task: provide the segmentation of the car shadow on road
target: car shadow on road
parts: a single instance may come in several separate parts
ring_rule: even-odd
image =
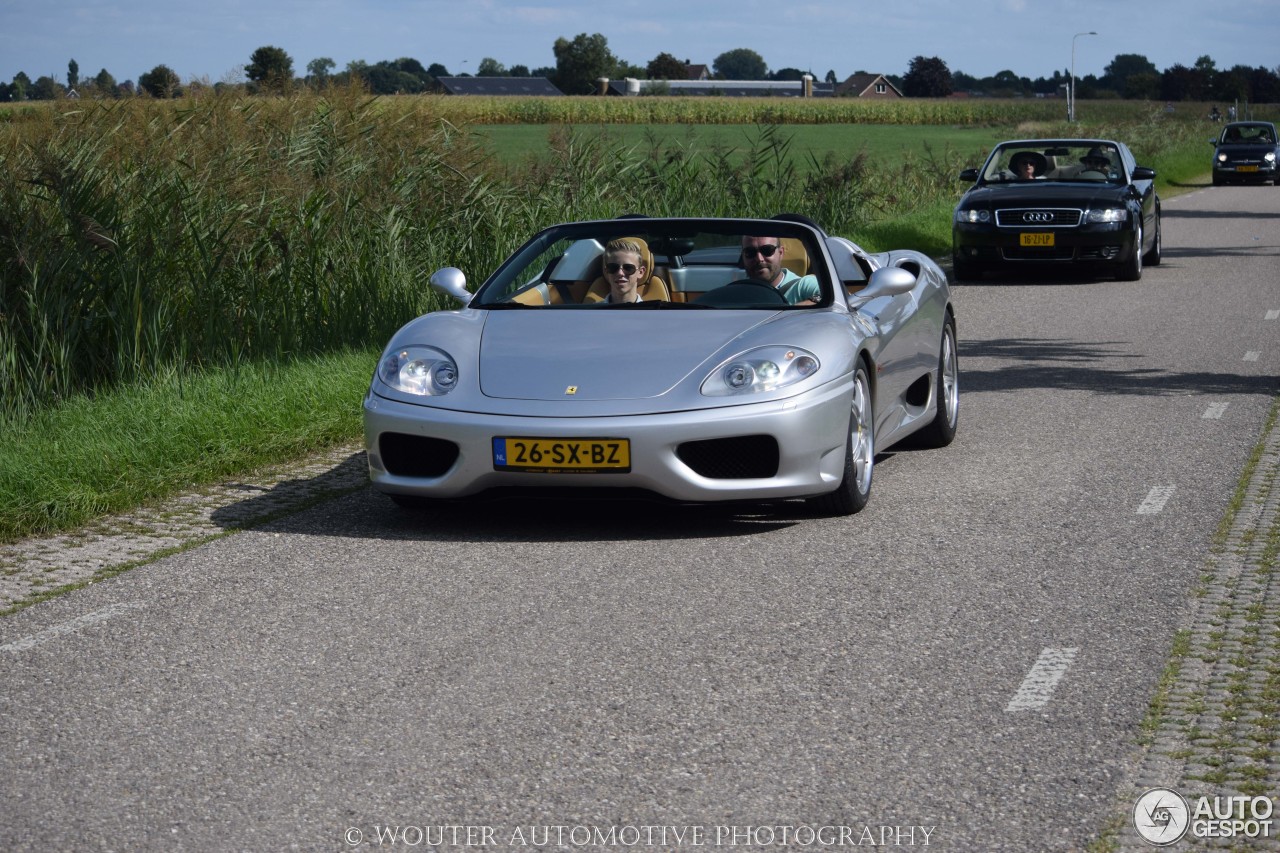
[[[1115,273],[1102,266],[1047,265],[1033,267],[997,268],[986,271],[981,279],[965,279],[951,282],[953,287],[1037,287],[1047,285],[1093,285],[1114,283]]]
[[[1161,214],[1162,219],[1185,219],[1202,220],[1211,219],[1242,220],[1246,221],[1280,219],[1280,212],[1247,209],[1225,210],[1215,211],[1202,209],[1164,208]],[[1168,249],[1167,243],[1163,249]]]
[[[1280,388],[1280,379],[1274,376],[1203,371],[1183,372],[1151,368],[1115,369],[1100,367],[1093,363],[1141,356],[1116,351],[1121,342],[1084,343],[1055,339],[1008,338],[979,341],[963,341],[958,344],[962,392],[1011,391],[1033,388],[1094,391],[1101,394],[1142,396],[1251,394],[1274,396]],[[966,360],[985,358],[998,359],[1003,365],[989,370],[966,367]]]
[[[403,508],[368,485],[366,456],[362,451],[315,477],[283,480],[270,487],[245,487],[247,497],[212,511],[211,519],[224,529],[256,529],[312,535],[425,541],[591,542],[699,539],[753,535],[784,529],[821,516],[803,501],[685,505],[634,497],[609,490],[549,492],[500,494],[458,502],[440,501],[418,508]],[[878,464],[890,463],[893,453],[878,456]]]

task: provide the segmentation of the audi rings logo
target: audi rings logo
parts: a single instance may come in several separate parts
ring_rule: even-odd
[[[1146,792],[1136,802],[1133,812],[1134,826],[1143,839],[1156,846],[1166,846],[1177,842],[1186,834],[1189,827],[1191,814],[1186,800],[1176,792],[1161,787]]]
[[[1054,214],[1047,212],[1025,212],[1022,216],[1022,220],[1027,223],[1045,223],[1052,222],[1054,218]]]

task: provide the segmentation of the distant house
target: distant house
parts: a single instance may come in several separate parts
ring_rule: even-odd
[[[804,81],[741,81],[705,79],[699,80],[643,80],[632,78],[620,80],[608,80],[603,95],[635,96],[642,94],[651,89],[663,94],[697,96],[756,97],[805,97]],[[833,97],[835,92],[833,84],[812,81],[810,97]]]
[[[902,92],[882,74],[860,73],[851,75],[842,83],[836,86],[835,93],[837,97],[852,97],[878,99],[890,99],[903,97]]]
[[[483,95],[487,96],[504,95],[529,96],[560,96],[564,94],[545,77],[438,77],[438,81],[448,95]]]
[[[686,67],[687,74],[686,79],[698,81],[710,79],[712,75],[708,66],[704,64],[688,64]]]

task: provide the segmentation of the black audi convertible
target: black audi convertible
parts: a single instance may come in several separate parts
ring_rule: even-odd
[[[1037,269],[1067,265],[1098,268],[1124,280],[1139,280],[1145,265],[1156,266],[1161,260],[1160,200],[1155,189],[1155,170],[1140,165],[1124,142],[1097,139],[1040,139],[1002,142],[993,149],[983,167],[962,170],[960,180],[972,183],[955,208],[953,219],[953,258],[955,279],[979,279],[987,270],[1016,269],[1029,273]]]

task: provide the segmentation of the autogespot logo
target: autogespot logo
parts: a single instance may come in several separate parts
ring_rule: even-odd
[[[1141,796],[1135,805],[1133,815],[1134,826],[1143,839],[1156,846],[1165,846],[1173,844],[1183,838],[1189,828],[1190,810],[1186,801],[1181,795],[1168,789],[1156,788],[1148,791]]]

